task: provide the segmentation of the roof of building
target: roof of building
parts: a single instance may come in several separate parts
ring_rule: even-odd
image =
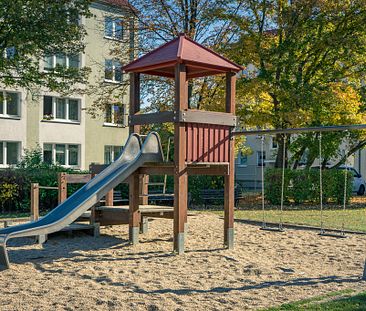
[[[183,34],[176,38],[130,63],[122,68],[124,71],[142,73],[173,78],[175,75],[175,64],[186,64],[187,76],[189,78],[193,78],[226,73],[229,72],[237,72],[243,69],[242,67],[211,50],[194,41]]]
[[[133,6],[130,4],[128,0],[99,0],[96,2],[98,2],[112,6],[119,8],[126,9],[126,8],[131,10],[133,11],[137,11],[137,9]]]

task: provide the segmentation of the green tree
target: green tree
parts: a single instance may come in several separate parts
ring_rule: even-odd
[[[182,0],[131,0],[130,3],[137,9],[132,11],[132,17],[127,26],[132,34],[138,34],[138,44],[131,44],[131,38],[126,38],[125,46],[130,46],[129,56],[133,58],[147,53],[183,33],[201,44],[218,52],[225,52],[224,46],[235,41],[233,30],[234,21],[218,18],[218,12],[225,12],[233,14],[237,14],[241,8],[241,3],[235,0],[216,1],[212,0],[192,0],[188,1]],[[168,78],[143,75],[142,80],[141,98],[144,104],[143,109],[147,112],[171,110],[174,104],[174,81]],[[189,81],[189,104],[190,108],[204,109],[223,110],[225,106],[223,98],[223,91],[224,81],[223,77],[206,77],[206,78]],[[103,83],[94,86],[91,91],[97,98],[89,113],[97,115],[103,112],[106,105],[127,93],[129,81],[118,85],[107,85]],[[159,124],[152,127],[148,127],[144,130],[156,130],[163,134],[163,141],[174,134],[172,124]],[[120,59],[122,63],[126,63],[126,55],[119,47],[111,50],[116,59]],[[210,106],[205,102],[211,102]]]
[[[81,17],[90,17],[89,6],[90,0],[62,0],[58,1],[46,0],[14,0],[10,1],[2,0],[0,5],[0,81],[4,87],[24,87],[31,90],[36,87],[46,87],[54,91],[64,92],[77,82],[85,83],[88,69],[67,68],[61,65],[56,66],[53,70],[43,71],[40,65],[45,56],[50,54],[77,55],[84,51],[84,43],[85,29],[79,21]]]
[[[225,1],[201,0],[165,0],[161,1],[153,0],[131,0],[130,3],[137,9],[132,11],[133,18],[127,24],[131,33],[138,33],[138,44],[123,43],[130,46],[130,58],[145,54],[176,37],[181,33],[185,33],[191,38],[204,45],[217,51],[226,44],[233,41],[234,37],[232,31],[233,20],[217,18],[216,12],[226,11],[235,14],[240,10],[241,5],[234,0]],[[142,86],[142,97],[147,105],[147,110],[155,111],[166,110],[172,107],[174,100],[173,80],[164,78],[149,76],[144,76]],[[190,93],[190,106],[199,108],[204,98],[202,94],[210,90],[214,93],[217,85],[216,80],[211,78],[190,81],[189,89]],[[125,94],[128,86],[128,80],[127,83],[116,86],[111,86],[100,84],[95,87],[93,92],[99,94],[94,106],[93,111],[103,111],[104,107],[116,93],[116,87],[121,94]],[[122,63],[126,63],[125,53],[121,55],[121,49],[115,48],[111,51]]]
[[[233,20],[238,30],[236,43],[229,46],[231,57],[238,62],[247,66],[247,71],[240,80],[238,87],[238,112],[241,117],[242,125],[248,127],[263,127],[282,128],[348,124],[353,123],[365,123],[364,104],[362,97],[362,84],[366,63],[366,4],[365,0],[343,1],[319,0],[299,0],[295,1],[275,0],[245,0],[241,10],[236,14],[222,14],[220,18]],[[315,136],[307,134],[293,139],[292,151],[296,154],[297,160],[302,157],[309,142],[316,144]],[[324,139],[325,158],[335,157],[339,144],[347,133],[333,135],[327,134],[329,139]],[[353,144],[349,150],[364,146],[365,134],[360,132],[353,135]],[[279,146],[275,167],[282,167],[283,135],[278,135]]]

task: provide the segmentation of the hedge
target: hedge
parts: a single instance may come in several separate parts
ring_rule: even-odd
[[[320,199],[320,186],[319,169],[292,170],[290,169],[285,169],[284,196],[284,202],[289,203],[301,204],[304,203],[319,203]],[[327,169],[322,171],[323,183],[323,203],[332,202],[342,204],[344,199],[344,171],[335,169]],[[280,204],[281,200],[282,169],[275,168],[266,170],[265,175],[265,198],[272,204]],[[353,178],[352,174],[348,171],[347,187],[346,191],[347,195],[347,203],[352,195],[352,188]]]
[[[75,173],[83,173],[79,171],[77,172],[70,169],[66,169],[56,166],[45,168],[19,169],[8,169],[0,171],[0,208],[2,214],[29,213],[30,211],[30,187],[31,183],[37,183],[41,186],[57,187],[58,183],[58,175],[60,172]],[[40,189],[40,211],[42,212],[49,211],[58,205],[58,190],[48,190]],[[68,195],[70,195],[83,185],[71,184],[68,187]]]

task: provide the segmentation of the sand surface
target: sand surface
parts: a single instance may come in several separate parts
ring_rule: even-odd
[[[141,243],[136,246],[128,246],[128,226],[118,226],[101,229],[102,237],[95,238],[82,234],[69,238],[62,236],[52,238],[43,247],[32,245],[30,239],[10,240],[11,269],[0,273],[1,290],[0,310],[201,310],[237,310],[258,309],[345,289],[366,290],[366,281],[360,281],[366,254],[366,237],[352,236],[345,239],[318,236],[315,232],[299,231],[289,231],[282,233],[262,231],[253,226],[236,223],[235,251],[225,250],[222,246],[223,219],[213,214],[197,214],[189,218],[189,230],[186,241],[186,253],[181,256],[172,255],[172,220],[152,220],[148,234],[140,236]]]

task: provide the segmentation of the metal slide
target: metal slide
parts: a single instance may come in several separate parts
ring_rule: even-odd
[[[85,212],[91,208],[96,204],[112,189],[128,177],[137,169],[146,162],[162,162],[164,159],[159,135],[153,131],[146,138],[143,144],[139,135],[135,134],[131,134],[122,152],[116,161],[115,161],[94,178],[57,207],[46,215],[37,221],[6,228],[0,230],[0,269],[5,269],[9,268],[9,260],[6,247],[7,239],[20,237],[44,235],[59,231],[73,222]]]

